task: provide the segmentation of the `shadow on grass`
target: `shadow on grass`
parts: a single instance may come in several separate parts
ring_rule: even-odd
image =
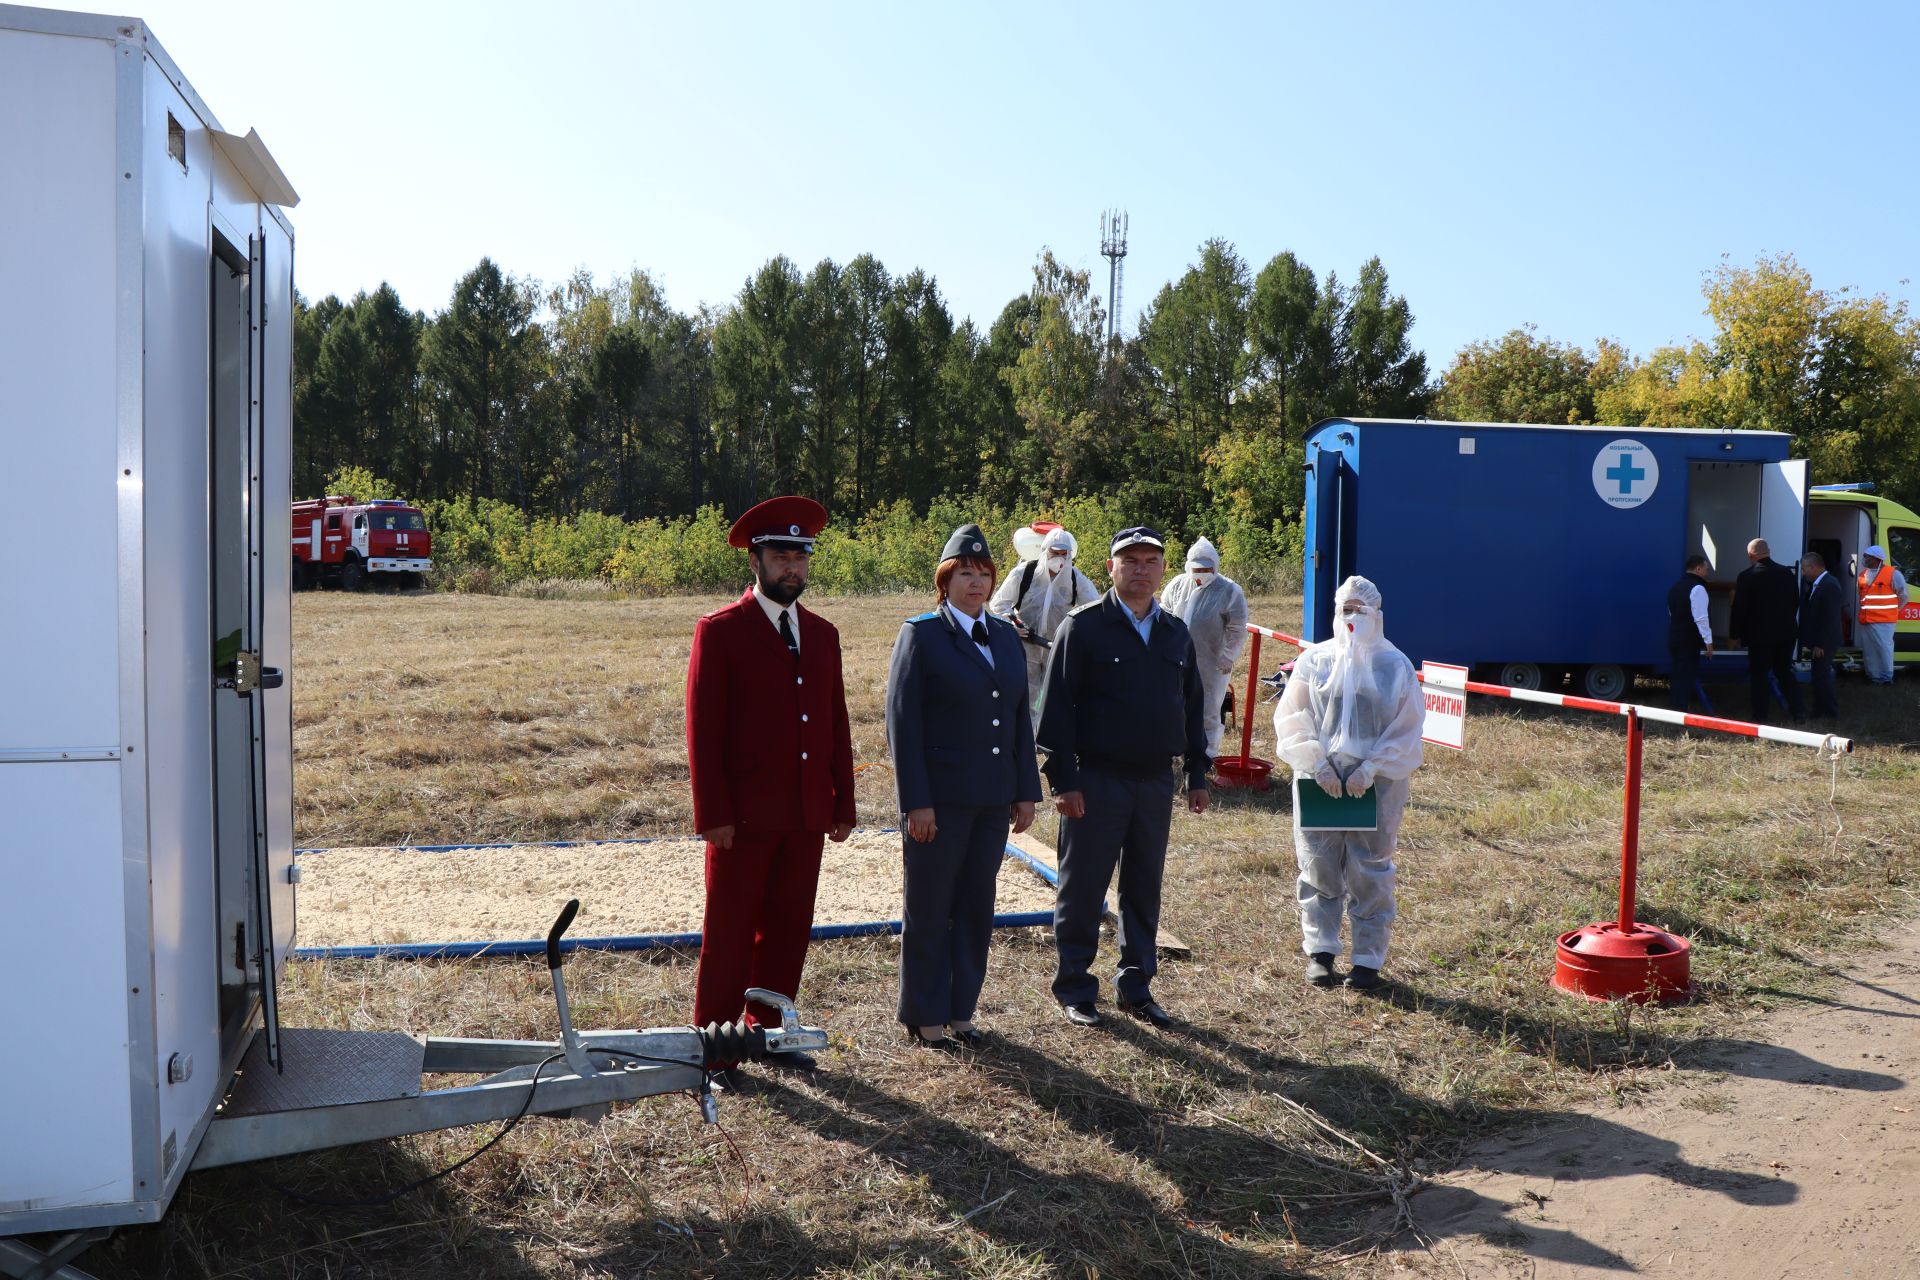
[[[1248,1207],[1265,1199],[1248,1183],[1247,1172],[1275,1163],[1276,1150],[1237,1132],[1176,1124],[1072,1068],[1065,1068],[1026,1049],[1000,1042],[973,1064],[995,1081],[1029,1094],[1044,1110],[1126,1154],[1149,1157],[1192,1195],[1182,1198],[1183,1213],[1170,1213],[1140,1187],[1090,1170],[1067,1173],[1042,1167],[1002,1142],[856,1079],[836,1074],[817,1078],[818,1096],[773,1080],[755,1083],[774,1110],[821,1136],[882,1157],[929,1187],[956,1220],[972,1212],[968,1227],[1022,1254],[1086,1267],[1089,1274],[1152,1275],[1286,1276],[1269,1254],[1230,1243],[1196,1226],[1194,1219],[1248,1219]],[[941,1268],[935,1274],[967,1274],[961,1241],[948,1239],[942,1226],[915,1229],[895,1241],[893,1261]],[[1009,1202],[994,1204],[996,1187],[1015,1192]]]
[[[441,1169],[405,1144],[382,1141],[187,1175],[161,1223],[123,1230],[76,1261],[100,1280],[162,1276],[403,1276],[434,1280],[535,1280],[550,1274],[523,1257],[523,1233],[487,1223],[474,1206],[506,1196],[539,1198],[540,1192],[515,1154],[497,1149],[448,1179],[436,1180],[387,1204],[343,1203],[375,1200]],[[498,1127],[490,1125],[470,1129],[476,1148]]]

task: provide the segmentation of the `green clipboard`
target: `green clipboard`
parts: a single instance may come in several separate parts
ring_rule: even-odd
[[[1294,814],[1297,826],[1303,830],[1333,830],[1374,831],[1378,829],[1377,788],[1371,787],[1359,797],[1346,796],[1330,797],[1311,779],[1304,779],[1296,775],[1293,781]]]

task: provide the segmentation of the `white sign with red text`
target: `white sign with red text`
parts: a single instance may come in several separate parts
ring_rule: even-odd
[[[1464,751],[1464,725],[1465,721],[1468,671],[1467,667],[1428,661],[1422,667],[1425,714],[1423,729],[1423,742]]]

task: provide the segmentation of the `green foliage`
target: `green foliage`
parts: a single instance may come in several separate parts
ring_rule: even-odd
[[[685,530],[783,491],[814,496],[836,515],[819,563],[827,585],[857,590],[924,585],[945,530],[969,516],[941,495],[958,492],[997,539],[1033,515],[1058,514],[1085,535],[1094,566],[1112,528],[1151,522],[1179,544],[1206,533],[1254,558],[1253,581],[1298,541],[1300,427],[1327,413],[1410,413],[1425,407],[1425,360],[1406,343],[1412,313],[1373,259],[1350,288],[1283,253],[1256,276],[1231,243],[1215,239],[1153,300],[1137,338],[1109,340],[1097,282],[1043,250],[1028,288],[984,331],[953,319],[933,277],[918,269],[895,275],[871,255],[804,268],[780,255],[765,263],[724,308],[680,314],[643,270],[600,284],[584,271],[549,289],[484,259],[460,281],[439,315],[407,313],[392,290],[296,305],[296,487],[305,493],[335,473],[391,477],[389,492],[431,505],[444,530],[441,579],[477,589],[579,576],[647,592],[741,581],[737,558],[710,564]]]
[[[1817,287],[1810,273],[1788,254],[1740,267],[1723,262],[1702,285],[1712,335],[1633,357],[1616,343],[1601,340],[1591,352],[1536,337],[1530,326],[1463,349],[1443,379],[1437,407],[1447,416],[1502,421],[1585,422],[1632,427],[1703,427],[1779,431],[1793,435],[1795,455],[1809,458],[1814,482],[1870,481],[1910,505],[1920,500],[1920,327],[1902,302]]]
[[[1619,349],[1602,341],[1595,356],[1576,346],[1537,337],[1532,324],[1513,329],[1497,341],[1475,342],[1462,349],[1443,377],[1435,405],[1436,414],[1449,420],[1584,425],[1596,422],[1595,398],[1619,372],[1618,360],[1608,361],[1606,355]]]
[[[404,497],[395,485],[363,466],[343,466],[330,473],[320,487],[321,491],[310,496],[335,495],[351,496],[360,503],[378,499],[395,499]]]

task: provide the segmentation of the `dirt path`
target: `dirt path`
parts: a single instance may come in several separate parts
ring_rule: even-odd
[[[663,839],[640,842],[551,847],[529,845],[432,853],[382,848],[339,848],[302,856],[298,940],[306,946],[532,939],[544,936],[559,906],[575,896],[582,902],[574,937],[693,932],[701,929],[704,909],[704,844],[696,839]],[[900,835],[859,830],[845,844],[827,844],[814,914],[816,925],[895,919],[900,915]],[[1024,865],[1008,858],[1000,870],[996,908],[1001,914],[1046,911],[1053,906],[1054,890]]]
[[[1857,963],[1827,1001],[1771,1019],[1761,1031],[1769,1042],[1719,1041],[1690,1050],[1680,1063],[1687,1077],[1640,1106],[1567,1117],[1475,1151],[1463,1167],[1413,1201],[1421,1229],[1436,1241],[1432,1252],[1394,1255],[1426,1275],[1590,1277],[1627,1275],[1772,1280],[1777,1277],[1920,1277],[1920,1089],[1912,1088],[1920,1053],[1920,923],[1896,928],[1886,950]]]

